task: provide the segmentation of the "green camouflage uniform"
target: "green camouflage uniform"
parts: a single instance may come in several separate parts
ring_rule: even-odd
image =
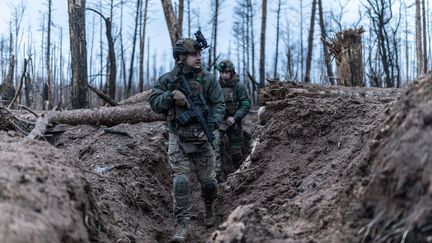
[[[176,123],[176,117],[183,112],[186,108],[176,106],[173,97],[172,92],[177,89],[175,81],[181,74],[180,69],[177,65],[172,71],[161,76],[154,85],[149,99],[152,108],[155,112],[167,114],[168,119],[169,135],[168,158],[173,174],[173,190],[174,212],[179,222],[185,221],[190,221],[191,211],[190,173],[196,173],[198,179],[201,185],[202,193],[202,197],[206,205],[211,205],[217,197],[217,185],[215,169],[215,154],[213,149],[206,136],[200,138],[196,136],[202,129],[199,123],[193,123],[186,126],[181,126]],[[193,94],[201,94],[204,98],[210,110],[206,121],[214,127],[218,127],[222,120],[225,112],[225,106],[221,87],[212,74],[206,71],[200,71],[199,73],[189,72],[184,74],[188,81]]]
[[[214,145],[216,157],[216,172],[218,175],[221,171],[221,166],[220,145],[222,137],[226,134],[229,139],[233,165],[237,169],[240,165],[243,159],[242,151],[242,147],[244,140],[242,124],[242,120],[247,114],[251,105],[245,86],[240,83],[236,74],[234,73],[231,81],[224,83],[219,77],[219,82],[223,90],[224,98],[226,105],[226,110],[224,120],[229,117],[234,117],[236,122],[224,131],[222,130],[223,124],[220,129],[214,132],[216,138],[214,142]]]

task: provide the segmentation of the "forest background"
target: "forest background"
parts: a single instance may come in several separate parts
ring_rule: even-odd
[[[246,84],[254,97],[256,92],[256,86],[261,86],[269,79],[304,81],[325,84],[333,84],[336,74],[329,78],[329,68],[335,73],[336,69],[334,60],[327,66],[321,38],[330,38],[342,30],[362,27],[366,30],[363,35],[364,85],[380,87],[403,87],[431,68],[431,63],[427,61],[431,53],[430,36],[430,7],[428,1],[400,0],[343,0],[333,1],[327,0],[293,1],[271,0],[203,1],[171,1],[177,18],[183,12],[182,37],[192,37],[196,30],[201,29],[211,47],[203,52],[203,66],[213,71],[214,64],[226,58],[231,59],[235,64],[241,80]],[[170,70],[173,66],[170,37],[162,8],[162,1],[154,0],[123,1],[119,0],[79,0],[85,3],[85,22],[87,53],[87,83],[107,93],[108,45],[104,18],[111,20],[116,62],[116,80],[115,99],[120,100],[150,88],[152,84],[161,74]],[[32,83],[32,98],[23,97],[20,102],[36,108],[44,106],[44,95],[50,95],[51,105],[62,102],[65,107],[69,105],[72,74],[69,34],[68,0],[13,1],[1,0],[0,7],[4,13],[0,21],[0,77],[3,82],[8,79],[8,71],[14,62],[13,83],[17,87],[22,76],[26,76]],[[102,102],[92,93],[88,93],[87,100],[90,107],[98,106]],[[263,15],[266,21],[266,27],[263,32]],[[265,41],[262,48],[262,33]],[[262,59],[261,52],[263,48],[265,52]],[[419,59],[419,46],[422,52]]]

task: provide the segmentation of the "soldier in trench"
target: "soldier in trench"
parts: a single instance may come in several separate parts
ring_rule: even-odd
[[[213,137],[212,133],[220,124],[224,116],[225,106],[221,87],[212,74],[202,69],[201,64],[201,50],[208,46],[204,38],[196,33],[197,39],[184,38],[177,41],[173,50],[173,55],[176,64],[172,71],[162,75],[154,85],[149,99],[152,109],[158,113],[163,113],[167,115],[169,134],[168,157],[173,176],[173,207],[177,222],[176,231],[170,242],[185,242],[189,236],[191,229],[191,192],[190,177],[191,173],[196,173],[201,186],[201,195],[205,206],[204,223],[207,227],[211,227],[215,224],[214,201],[217,197],[217,183],[215,169],[215,154],[208,137]],[[208,126],[203,128],[203,123],[193,119],[196,114],[187,115],[191,110],[191,104],[203,111],[201,118],[205,119],[204,123]],[[186,82],[192,94],[188,94],[183,90]],[[180,78],[184,78],[182,83],[179,83]]]
[[[242,124],[242,120],[247,114],[251,106],[251,103],[244,85],[239,82],[238,76],[235,71],[235,65],[229,60],[223,60],[216,67],[220,74],[219,82],[223,90],[224,98],[226,105],[226,110],[223,122],[219,128],[214,132],[216,138],[214,142],[214,145],[216,157],[216,172],[218,176],[220,176],[221,170],[221,154],[220,147],[223,136],[227,135],[231,152],[231,158],[234,169],[238,169],[243,160],[242,147],[244,140]]]

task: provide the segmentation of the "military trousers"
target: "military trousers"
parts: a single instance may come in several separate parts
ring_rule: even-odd
[[[201,197],[206,205],[211,205],[217,197],[217,185],[215,169],[215,153],[209,141],[199,145],[191,144],[187,144],[180,142],[178,136],[171,132],[169,133],[168,156],[169,163],[172,171],[173,181],[172,195],[173,199],[173,207],[174,213],[178,221],[190,220],[191,214],[191,189],[190,178],[192,173],[196,174],[198,180],[201,186]]]
[[[225,135],[227,135],[229,142],[229,146],[231,151],[231,155],[234,169],[237,169],[240,165],[242,161],[242,147],[244,142],[243,129],[240,123],[236,123],[230,127],[225,131],[218,130],[214,131],[215,138],[213,145],[215,152],[216,158],[216,162],[215,169],[217,174],[221,173],[221,143]]]

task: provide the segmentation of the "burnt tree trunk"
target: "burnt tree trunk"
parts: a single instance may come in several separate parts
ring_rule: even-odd
[[[177,25],[177,31],[179,36],[182,37],[183,35],[183,25],[184,7],[184,0],[179,0],[178,10]]]
[[[330,52],[334,57],[336,61],[337,69],[338,84],[346,86],[363,86],[363,73],[362,50],[362,43],[361,34],[366,31],[362,28],[357,29],[350,29],[337,33],[332,39],[328,40],[322,39],[323,43],[328,46]]]
[[[88,103],[87,98],[87,60],[86,43],[85,20],[85,0],[68,0],[69,24],[71,53],[72,79],[72,92],[71,90],[72,107],[76,109],[87,107]]]
[[[145,0],[144,12],[141,35],[140,36],[140,51],[139,70],[139,91],[142,92],[144,91],[144,60],[145,46],[145,42],[146,30],[147,20],[148,4],[149,0]]]
[[[47,36],[46,57],[46,64],[47,72],[48,78],[47,76],[48,88],[48,100],[44,101],[48,103],[48,109],[52,108],[53,104],[53,84],[52,79],[53,79],[52,75],[51,64],[51,52],[50,54],[51,46],[51,36],[52,16],[52,0],[48,0],[48,15],[47,32]]]
[[[6,78],[6,79],[0,86],[0,97],[1,101],[7,104],[9,104],[12,100],[15,94],[15,88],[13,83],[13,79],[15,67],[15,58],[12,54],[9,61],[9,65],[8,72]]]
[[[107,73],[108,95],[111,99],[115,100],[116,88],[116,77],[117,73],[116,58],[114,44],[114,42],[112,34],[112,22],[111,18],[107,18],[98,11],[94,9],[90,8],[86,9],[92,11],[97,14],[104,20],[106,28],[106,34],[108,45],[108,56]]]
[[[327,71],[328,81],[329,79],[330,84],[334,85],[335,84],[333,71],[332,69],[331,60],[327,46],[324,43],[323,45],[323,51],[324,59]],[[321,32],[321,38],[325,39],[327,36],[324,20],[322,4],[322,0],[318,0],[318,3],[319,21]]]
[[[261,27],[260,46],[260,59],[259,64],[260,62],[259,73],[260,77],[259,86],[261,88],[263,88],[265,84],[265,42],[266,28],[266,24],[267,4],[267,0],[263,0],[262,3],[262,18]]]
[[[137,32],[138,30],[140,10],[141,0],[137,0],[136,12],[135,19],[135,24],[133,38],[132,50],[130,63],[129,70],[128,84],[127,88],[126,97],[130,97],[131,96],[133,91],[132,90],[133,71],[133,67],[135,55],[136,46],[137,36]]]
[[[24,80],[27,74],[27,69],[28,63],[30,59],[30,56],[29,59],[24,58],[24,68],[23,72],[21,76],[19,85],[12,100],[8,106],[8,109],[10,109],[14,104],[18,97],[21,93],[21,92],[23,85]]]
[[[171,0],[161,0],[164,13],[168,29],[170,35],[170,39],[172,44],[172,46],[174,46],[176,42],[180,37],[180,33],[178,31],[177,20],[174,13],[172,2]]]
[[[308,45],[306,61],[306,70],[304,82],[311,82],[310,77],[312,58],[313,47],[313,43],[314,25],[315,21],[316,5],[317,1],[315,0],[313,0],[312,3],[312,9],[311,13],[310,26],[308,36]]]
[[[423,72],[426,73],[427,73],[428,69],[427,45],[427,40],[428,36],[427,29],[428,25],[427,27],[426,15],[427,17],[426,11],[425,0],[422,0],[422,27],[423,37],[423,50],[424,56],[423,54],[424,61],[423,65],[424,69]]]
[[[421,21],[421,2],[420,0],[416,0],[415,2],[416,10],[415,16],[416,22],[415,20],[416,32],[416,47],[417,67],[417,77],[422,75],[424,71],[424,67],[423,66],[424,62],[423,58],[422,41],[422,33],[421,28],[422,30]]]
[[[273,79],[279,79],[278,72],[278,65],[279,47],[280,28],[280,24],[281,6],[281,0],[279,0],[277,6],[278,6],[276,12],[277,16],[276,30],[276,42],[275,59],[274,68]]]

